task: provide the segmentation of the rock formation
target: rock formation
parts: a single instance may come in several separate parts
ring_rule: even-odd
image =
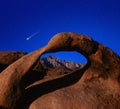
[[[1,51],[0,54],[0,72],[4,69],[9,65],[12,64],[12,63],[26,54],[25,52],[21,52],[11,51]]]
[[[9,65],[6,69],[1,72],[0,77],[0,104],[1,108],[16,109],[120,109],[120,57],[115,53],[107,47],[95,41],[91,38],[87,36],[80,34],[68,32],[63,32],[65,33],[60,33],[54,36],[45,47],[23,56],[19,59],[13,63]],[[39,56],[45,53],[52,52],[56,52],[59,51],[76,51],[80,53],[85,56],[88,61],[86,65],[82,69],[78,69],[69,73],[56,76],[52,76],[48,78],[44,78],[33,83],[25,85],[25,80],[27,84],[27,80],[29,76],[29,71],[35,67],[38,62]],[[53,72],[56,73],[56,71]]]
[[[38,66],[41,68],[40,66],[40,64],[45,68],[43,69],[54,68],[63,68],[71,70],[75,70],[76,69],[84,66],[85,64],[86,63],[81,63],[79,64],[75,62],[71,61],[61,60],[54,56],[49,56],[47,57],[41,58],[39,61],[39,65],[37,66],[35,67],[39,67]],[[28,53],[23,52],[13,51],[1,51],[0,54],[0,72],[6,68],[6,67],[14,62],[23,56],[27,54]],[[34,69],[39,71],[40,69]]]
[[[0,75],[0,103],[1,107],[12,109],[16,108],[17,104],[21,102],[22,98],[23,94],[24,96],[25,88],[23,79],[25,75],[29,72],[30,68],[34,66],[34,64],[38,61],[39,57],[44,51],[44,49],[42,48],[40,49],[35,51],[31,53],[25,55],[13,63],[4,70],[2,72]]]

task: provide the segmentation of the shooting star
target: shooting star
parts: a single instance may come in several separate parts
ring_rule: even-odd
[[[26,38],[27,41],[31,39],[31,38],[35,36],[40,32],[36,32],[34,33],[30,36]]]

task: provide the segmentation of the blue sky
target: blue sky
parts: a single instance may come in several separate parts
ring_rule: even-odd
[[[0,51],[11,50],[23,51],[30,52],[39,48],[47,44],[47,43],[51,37],[55,34],[59,32],[66,32],[68,31],[82,33],[90,36],[94,39],[104,44],[109,47],[113,50],[118,54],[120,55],[120,51],[119,47],[120,41],[120,0],[1,0],[0,3]],[[78,62],[83,62],[87,60],[75,52],[67,53],[69,52],[62,52],[58,53],[54,53],[43,56],[53,55],[57,56],[59,58],[67,60],[72,60]],[[37,33],[36,35],[29,40],[26,40],[26,38],[36,33]]]

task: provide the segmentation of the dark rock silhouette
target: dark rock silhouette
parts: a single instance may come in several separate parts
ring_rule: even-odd
[[[60,33],[54,36],[45,47],[42,48],[31,53],[25,55],[10,65],[4,70],[0,73],[0,106],[5,108],[12,109],[120,109],[120,57],[115,53],[111,50],[105,46],[95,41],[91,38],[87,36],[80,34],[68,32]],[[56,52],[59,51],[76,51],[80,53],[85,56],[88,61],[86,65],[82,69],[78,69],[58,76],[51,76],[46,78],[42,78],[42,79],[30,84],[26,84],[28,79],[30,70],[34,68],[38,62],[39,56],[45,53],[52,52]],[[65,72],[62,68],[59,72]],[[55,74],[58,69],[54,69]],[[40,68],[42,70],[42,64]],[[48,70],[44,72],[49,72]],[[40,71],[43,72],[43,70]]]

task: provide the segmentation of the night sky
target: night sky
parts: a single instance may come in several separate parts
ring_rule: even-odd
[[[120,43],[120,0],[1,0],[0,3],[0,51],[10,51],[8,50],[17,51],[21,51],[30,52],[39,48],[47,44],[47,43],[51,37],[57,33],[62,32],[76,32],[85,34],[102,43],[109,47],[113,50],[119,55],[120,55],[120,51],[119,47]],[[70,60],[78,62],[82,62],[86,61],[84,57],[75,52],[61,52],[57,53],[54,53],[42,56],[54,55],[61,59]],[[31,39],[27,40],[25,39],[29,37],[31,37]]]

